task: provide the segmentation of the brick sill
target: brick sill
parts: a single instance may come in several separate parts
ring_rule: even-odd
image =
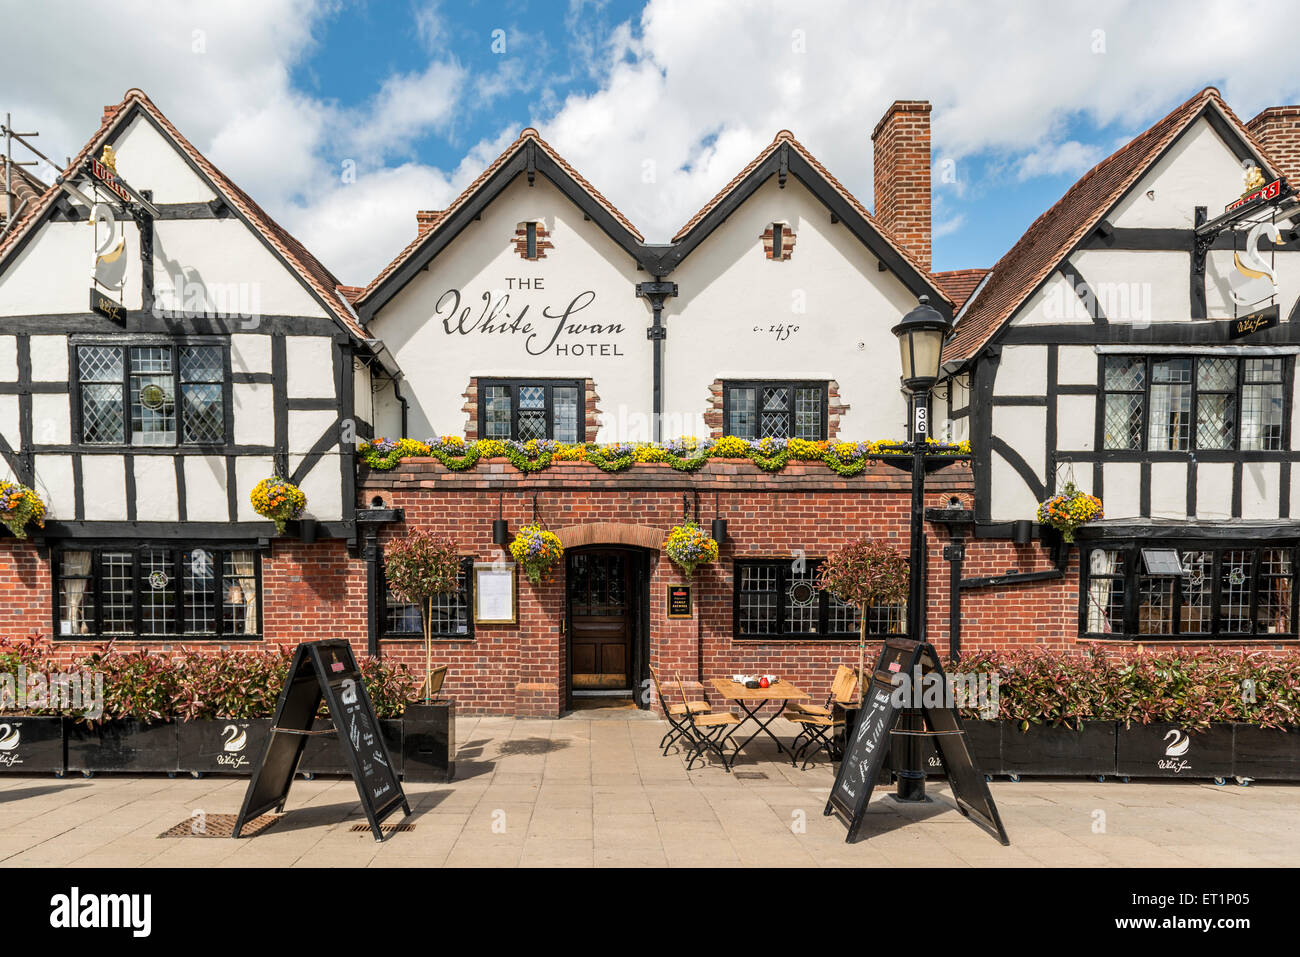
[[[826,637],[824,638],[730,638],[731,643],[737,645],[780,645],[784,646],[793,645],[826,644],[841,645],[856,645],[858,641],[857,637],[852,638]],[[869,637],[869,641],[875,639]]]
[[[472,636],[433,636],[431,640],[432,644],[473,643],[476,639]],[[386,643],[394,643],[398,644],[415,643],[423,644],[424,640],[422,636],[382,636],[380,640]]]

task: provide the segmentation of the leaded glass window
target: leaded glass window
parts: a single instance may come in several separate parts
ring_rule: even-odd
[[[236,548],[180,547],[170,544],[145,543],[135,547],[71,548],[58,550],[54,563],[57,594],[56,636],[64,638],[97,636],[148,639],[249,639],[260,634],[258,554],[253,550]]]
[[[747,439],[777,438],[784,439],[795,438],[817,441],[827,439],[827,383],[771,382],[728,382],[724,384],[724,418],[726,434]]]
[[[138,447],[173,447],[177,445],[216,445],[226,441],[226,359],[224,346],[185,344],[130,345],[96,344],[76,347],[76,364],[80,397],[80,432],[82,443],[102,445],[130,445]]]

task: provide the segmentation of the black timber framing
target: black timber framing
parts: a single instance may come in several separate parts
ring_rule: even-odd
[[[138,117],[150,125],[161,138],[172,146],[176,154],[221,202],[221,208],[240,220],[265,248],[322,308],[333,325],[349,338],[355,338],[352,332],[334,311],[343,307],[340,302],[328,302],[257,226],[229,201],[224,192],[140,103],[136,102],[114,116],[107,132],[94,138],[105,145],[114,145],[132,119]],[[38,233],[43,225],[51,220],[61,204],[52,202],[6,252],[0,263],[0,275],[15,260],[22,250]],[[109,320],[97,317],[104,323],[97,328],[79,331],[122,331]],[[137,319],[148,317],[161,322],[176,323],[176,319],[157,319],[148,309],[137,312]],[[138,331],[166,331],[142,326]],[[199,204],[211,207],[215,217],[217,207],[210,204]],[[12,319],[6,317],[7,328]],[[188,208],[194,204],[179,204]],[[295,322],[302,322],[301,318],[295,317]],[[228,319],[219,321],[229,323]]]
[[[1263,168],[1269,168],[1239,133],[1223,119],[1216,106],[1208,102],[1186,121],[1180,132],[1144,166],[1134,179],[1132,185],[1098,216],[1096,225],[1061,255],[1041,281],[1023,296],[988,340],[984,348],[1001,343],[1035,343],[1084,344],[1115,342],[1187,344],[1227,342],[1226,332],[1198,332],[1193,335],[1206,337],[1190,339],[1171,337],[1170,331],[1158,328],[1164,324],[1186,330],[1187,323],[1156,323],[1144,329],[1134,330],[1119,323],[1099,328],[1083,323],[1035,326],[1030,329],[1011,325],[1018,311],[1063,270],[1077,251],[1088,248],[1095,242],[1104,243],[1108,230],[1112,237],[1124,231],[1108,228],[1109,218],[1139,183],[1142,175],[1157,165],[1174,147],[1199,119],[1204,117],[1240,162],[1247,159]],[[1184,251],[1194,257],[1193,230],[1172,230],[1174,242],[1169,251]],[[1251,339],[1256,343],[1273,342],[1266,333],[1277,333],[1279,326]],[[1204,325],[1211,325],[1223,320],[1212,320]],[[1281,171],[1269,169],[1275,176]]]
[[[1095,326],[1106,326],[1109,320],[1102,310],[1101,304],[1095,293],[1075,265],[1067,257],[1058,270],[1060,274],[1069,285],[1086,309]]]

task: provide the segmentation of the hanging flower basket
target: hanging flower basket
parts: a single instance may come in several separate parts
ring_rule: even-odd
[[[690,577],[698,565],[711,563],[718,558],[718,544],[692,520],[671,529],[663,547],[671,560]]]
[[[564,549],[558,537],[537,524],[529,524],[520,528],[510,547],[510,551],[516,562],[523,568],[532,584],[539,584],[543,574],[563,556]]]
[[[24,540],[27,536],[26,526],[32,522],[43,528],[46,511],[45,504],[35,490],[12,481],[4,480],[0,482],[0,519],[13,535]]]
[[[278,476],[272,476],[259,482],[250,494],[251,503],[258,514],[275,522],[277,533],[283,534],[288,521],[298,518],[306,507],[307,499],[304,493],[294,484]]]
[[[1074,530],[1103,516],[1102,502],[1098,497],[1080,491],[1072,481],[1067,481],[1063,487],[1061,492],[1041,503],[1038,509],[1038,519],[1040,523],[1047,525],[1060,531],[1065,543],[1074,543]]]

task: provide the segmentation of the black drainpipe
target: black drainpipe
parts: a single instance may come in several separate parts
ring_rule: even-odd
[[[1023,521],[976,528],[973,510],[953,506],[926,509],[926,521],[947,525],[951,541],[944,549],[943,556],[950,564],[949,623],[949,656],[954,661],[960,660],[961,636],[961,593],[965,591],[1060,579],[1064,577],[1069,561],[1070,550],[1057,535],[1047,542],[1055,568],[1036,572],[1009,572],[1003,575],[963,579],[962,572],[965,554],[965,530],[972,527],[976,539],[1010,539],[1019,544],[1027,544],[1036,537],[1034,523]]]
[[[662,440],[663,383],[663,341],[668,333],[662,321],[662,312],[664,299],[678,296],[678,287],[676,283],[664,281],[657,277],[654,282],[636,283],[636,295],[650,300],[653,315],[652,324],[647,330],[647,338],[653,343],[652,389],[652,440],[658,442]]]
[[[383,623],[381,613],[384,581],[383,574],[383,550],[377,539],[382,525],[404,521],[403,510],[384,507],[382,497],[376,496],[369,507],[357,509],[356,516],[357,528],[362,537],[361,556],[366,561],[367,605],[367,653],[373,657],[379,657]]]

